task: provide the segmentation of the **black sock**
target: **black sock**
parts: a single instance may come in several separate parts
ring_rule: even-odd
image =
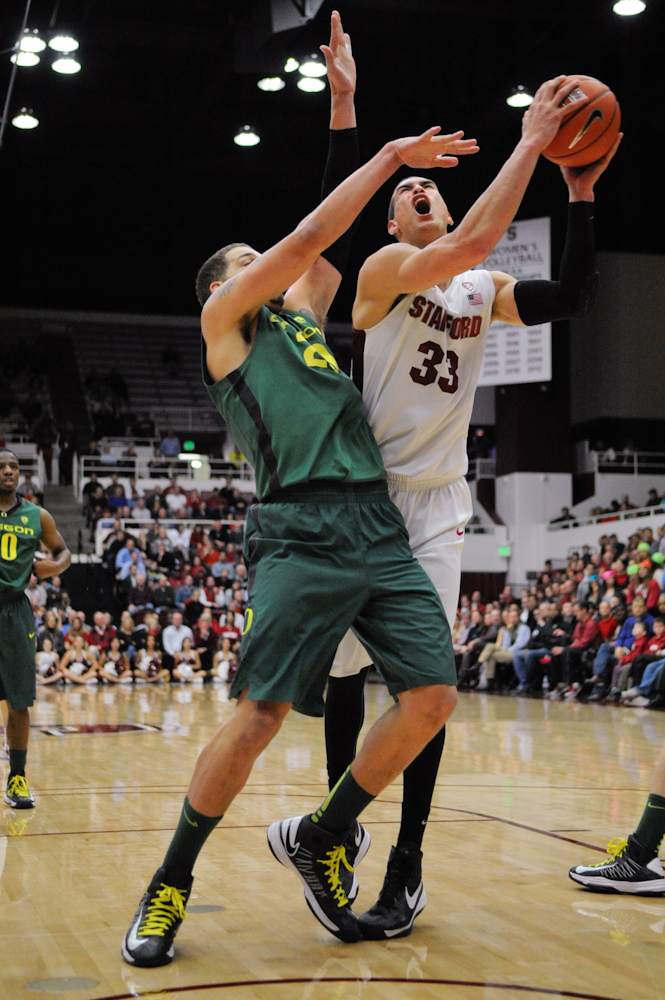
[[[440,731],[425,747],[404,772],[403,779],[404,784],[401,823],[397,844],[398,848],[406,843],[421,846],[429,813],[440,761],[445,741],[445,725]]]
[[[191,872],[200,851],[209,835],[219,823],[223,816],[209,817],[200,813],[192,807],[187,797],[185,797],[182,812],[174,835],[162,865],[170,871],[174,870],[181,877],[184,871]]]
[[[352,827],[357,817],[375,797],[367,792],[356,782],[348,768],[321,806],[311,817],[312,821],[328,832],[333,833],[346,834]]]
[[[662,839],[665,834],[665,798],[650,792],[642,817],[634,835],[642,846],[648,850],[657,853]]]
[[[10,772],[10,777],[17,776],[15,775],[25,776],[25,769],[27,758],[27,750],[15,750],[10,748],[9,752]]]
[[[329,788],[333,789],[353,760],[356,754],[357,741],[364,719],[364,687],[370,667],[368,666],[355,675],[341,678],[329,677],[325,711],[325,734]]]

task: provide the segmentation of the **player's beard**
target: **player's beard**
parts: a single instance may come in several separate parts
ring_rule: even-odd
[[[284,294],[280,293],[279,295],[269,300],[268,305],[269,309],[274,312],[280,312],[284,305]]]

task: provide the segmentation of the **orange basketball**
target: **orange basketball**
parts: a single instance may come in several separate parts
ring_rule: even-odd
[[[614,95],[608,87],[596,79],[588,76],[579,76],[579,85],[566,98],[563,103],[568,109],[563,123],[554,139],[542,154],[556,164],[567,166],[584,166],[599,160],[611,149],[619,131],[621,120],[620,107]]]

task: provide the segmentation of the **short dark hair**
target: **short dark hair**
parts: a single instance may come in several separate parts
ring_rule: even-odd
[[[210,289],[210,284],[215,281],[222,281],[226,278],[227,256],[228,252],[235,248],[248,245],[241,242],[234,242],[223,247],[205,261],[199,270],[196,280],[196,292],[200,305],[203,306],[211,294]]]
[[[664,625],[665,625],[665,617],[661,616],[655,616],[654,619],[654,623],[659,622]]]

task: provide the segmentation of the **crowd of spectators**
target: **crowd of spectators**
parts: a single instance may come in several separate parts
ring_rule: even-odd
[[[532,587],[523,589],[518,601],[508,586],[498,599],[484,603],[479,592],[462,597],[452,633],[460,690],[502,691],[511,695],[622,704],[632,707],[665,708],[665,524],[654,535],[649,527],[635,532],[624,544],[613,534],[599,538],[599,551],[592,554],[589,545],[571,555],[565,568],[555,570],[548,561]]]
[[[244,520],[248,507],[252,500],[233,487],[232,478],[228,477],[224,486],[202,493],[196,488],[185,490],[174,476],[166,488],[145,489],[133,478],[128,481],[128,486],[124,485],[117,473],[111,473],[109,482],[105,487],[101,485],[97,472],[92,470],[88,481],[83,488],[83,512],[91,532],[90,540],[94,541],[97,522],[103,519],[114,518],[129,520],[139,525],[157,520],[179,519],[198,520]]]
[[[618,514],[646,508],[661,508],[665,511],[665,494],[661,496],[655,488],[650,488],[645,502],[641,507],[631,501],[628,494],[623,494],[620,500],[615,499],[611,501],[608,507],[597,505],[589,511],[588,517],[602,517],[608,522],[617,519]],[[576,518],[580,517],[572,513],[568,507],[563,507],[559,516],[551,520],[549,524],[568,523],[575,527]]]

